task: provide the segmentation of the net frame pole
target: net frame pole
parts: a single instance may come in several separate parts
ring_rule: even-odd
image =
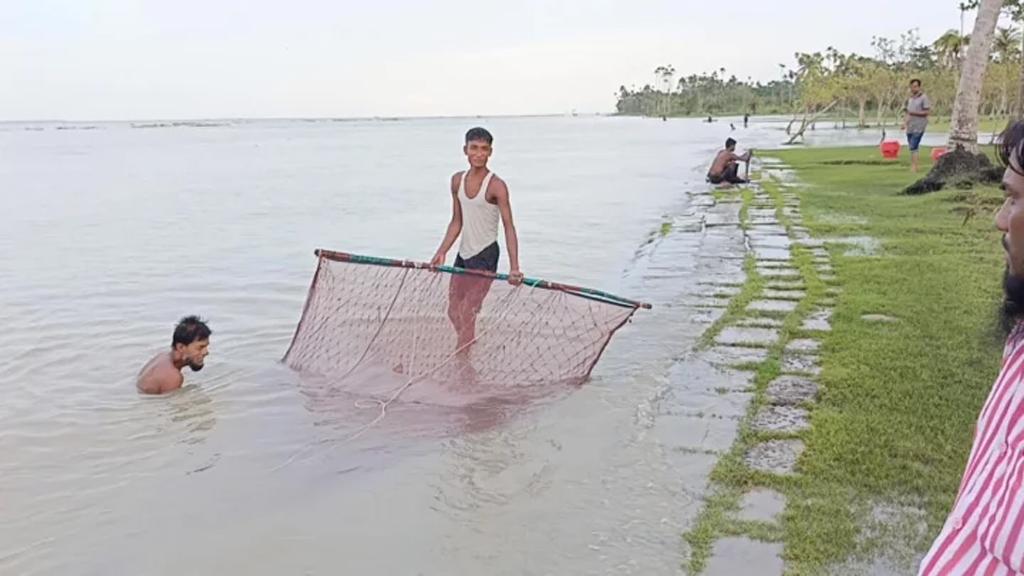
[[[508,281],[509,275],[502,273],[493,273],[489,271],[466,269],[449,266],[433,266],[427,263],[412,261],[367,256],[323,249],[316,249],[313,254],[323,259],[360,264],[419,269],[425,269],[454,274],[471,275],[493,280]],[[607,303],[624,307],[651,309],[652,305],[648,303],[632,300],[599,290],[533,278],[523,278],[522,284],[533,287],[564,292],[587,298],[600,300]]]

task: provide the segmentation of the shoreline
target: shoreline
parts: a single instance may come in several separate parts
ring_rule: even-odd
[[[911,181],[905,153],[898,162],[880,163],[874,147],[771,150],[759,182],[739,192],[743,202],[743,225],[751,247],[746,265],[747,279],[729,305],[729,312],[709,329],[694,357],[722,358],[723,348],[734,361],[730,369],[749,373],[751,398],[737,426],[736,440],[716,464],[700,516],[685,533],[687,573],[738,573],[756,563],[764,574],[911,574],[940,528],[955,494],[977,413],[996,373],[1002,345],[992,337],[989,313],[996,303],[999,273],[998,234],[972,214],[983,214],[1002,197],[994,187],[936,193],[921,197],[899,196],[900,183]],[[950,246],[951,234],[964,238]]]

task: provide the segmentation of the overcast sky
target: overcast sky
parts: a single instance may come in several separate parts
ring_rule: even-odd
[[[725,67],[739,77],[769,80],[779,76],[778,63],[791,64],[793,52],[821,50],[828,46],[869,53],[872,35],[894,36],[915,27],[926,42],[961,24],[956,0],[862,0],[855,2],[796,0],[715,2],[691,0],[359,0],[0,0],[0,120],[55,119],[76,120],[241,117],[338,117],[517,114],[613,111],[617,86],[651,82],[655,66],[671,63],[683,75]]]

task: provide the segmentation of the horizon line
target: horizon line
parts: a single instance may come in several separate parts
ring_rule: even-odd
[[[346,116],[229,116],[189,117],[160,117],[125,119],[36,119],[12,120],[0,119],[0,124],[31,123],[129,123],[152,122],[193,122],[216,121],[306,121],[310,122],[323,121],[349,122],[356,121],[389,121],[412,120],[465,119],[490,118],[517,118],[579,116],[607,116],[616,115],[616,112],[571,112],[512,114],[467,114],[445,115],[404,115]]]

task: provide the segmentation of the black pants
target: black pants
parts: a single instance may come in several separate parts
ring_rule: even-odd
[[[733,184],[738,184],[747,183],[748,181],[737,176],[739,164],[733,163],[726,167],[726,168],[722,173],[717,175],[709,174],[707,180],[713,184],[719,184],[723,182],[727,182]]]

